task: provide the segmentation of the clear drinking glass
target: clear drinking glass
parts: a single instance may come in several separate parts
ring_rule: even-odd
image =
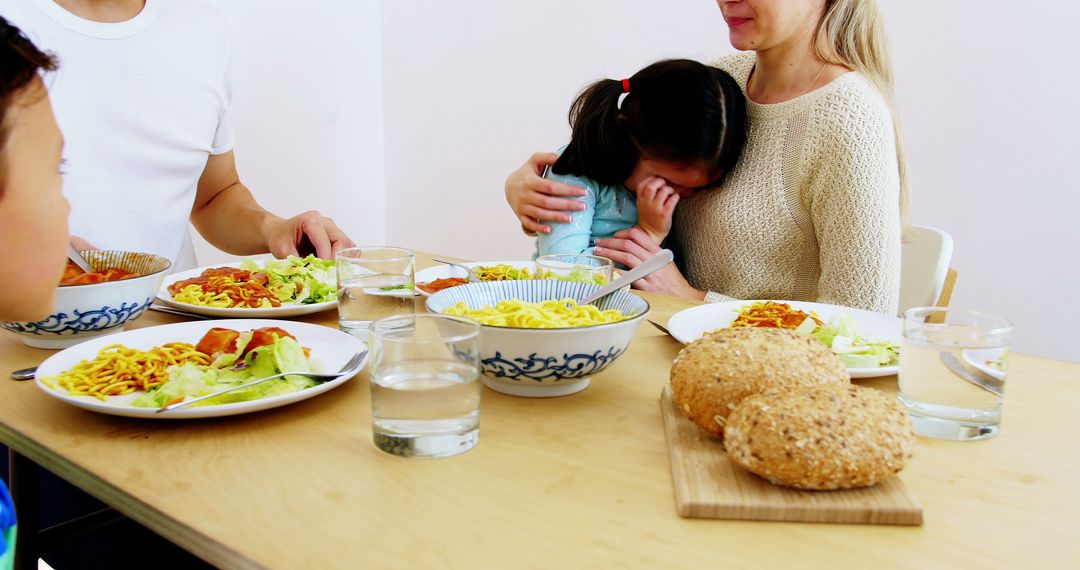
[[[414,253],[410,250],[396,247],[377,246],[351,248],[340,251],[336,257],[338,284],[339,329],[366,340],[370,325],[375,320],[394,315],[415,313],[415,296],[413,288],[414,272]]]
[[[384,318],[371,326],[371,378],[374,443],[380,449],[391,454],[408,457],[447,457],[469,450],[477,443],[481,387],[478,342],[480,327],[475,321],[455,316],[423,314]]]
[[[1007,319],[974,310],[933,307],[907,309],[903,321],[903,339],[900,353],[899,399],[906,407],[918,434],[937,438],[959,440],[981,439],[994,436],[999,430],[1008,360],[1013,328]]]
[[[536,261],[537,269],[537,277],[541,279],[554,279],[594,283],[600,285],[605,285],[611,281],[613,276],[613,262],[609,259],[597,256],[580,254],[552,254],[538,257]]]

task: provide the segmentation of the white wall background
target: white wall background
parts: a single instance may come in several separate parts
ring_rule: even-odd
[[[265,205],[283,214],[314,207],[329,212],[359,241],[381,241],[474,259],[522,258],[532,251],[501,197],[504,178],[534,151],[555,149],[567,140],[566,109],[579,88],[600,77],[623,77],[657,58],[677,56],[709,59],[732,52],[718,8],[712,1],[558,0],[531,3],[500,0],[315,2],[216,0],[237,30],[236,126],[242,175]],[[1074,251],[1080,244],[1080,225],[1073,221],[1080,209],[1080,76],[1071,55],[1080,5],[1066,0],[1044,2],[1036,10],[1000,0],[954,0],[950,2],[879,1],[893,45],[913,193],[913,222],[947,229],[957,241],[952,265],[961,273],[952,304],[1005,314],[1017,324],[1016,351],[1080,361],[1080,338],[1073,323],[1080,322],[1080,264]]]
[[[464,2],[384,2],[383,11],[388,240],[472,259],[522,259],[532,255],[532,239],[525,237],[502,197],[505,177],[534,151],[552,151],[565,144],[569,136],[567,113],[573,97],[585,85],[603,77],[623,78],[658,58],[680,56],[709,59],[732,50],[719,30],[724,26],[716,5],[706,0],[675,2],[598,0],[582,1],[509,2],[500,0],[471,0]]]
[[[999,0],[933,2],[881,1],[895,52],[899,100],[911,178],[914,222],[947,229],[955,239],[953,263],[960,275],[952,304],[998,312],[1016,323],[1015,350],[1080,362],[1080,257],[1076,252],[1080,242],[1080,125],[1080,68],[1075,59],[1075,22],[1080,20],[1080,4],[1067,0],[1041,2],[1037,9]]]
[[[315,0],[303,2],[284,0],[204,0],[220,9],[229,21],[234,35],[233,69],[235,89],[231,118],[236,134],[235,153],[241,178],[264,207],[286,218],[313,208],[330,217],[358,243],[383,242],[386,226],[383,157],[380,2],[374,1]],[[209,245],[193,230],[199,263],[209,264],[233,258]]]

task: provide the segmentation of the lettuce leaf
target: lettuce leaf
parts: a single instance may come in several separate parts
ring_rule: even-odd
[[[856,329],[854,318],[849,315],[842,315],[815,329],[810,335],[832,349],[848,368],[872,368],[896,365],[899,360],[899,345],[890,341],[879,340],[859,335]]]
[[[209,394],[259,378],[270,376],[286,371],[304,372],[313,371],[311,362],[295,339],[288,337],[280,337],[272,344],[261,346],[249,352],[241,363],[233,367],[223,368],[186,363],[171,370],[169,382],[150,390],[133,400],[132,405],[139,407],[161,407],[170,403]],[[273,379],[215,397],[192,405],[199,406],[248,401],[270,396],[294,392],[316,385],[317,380],[301,375],[288,375],[281,378]]]

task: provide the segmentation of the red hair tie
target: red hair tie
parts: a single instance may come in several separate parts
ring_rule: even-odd
[[[629,79],[623,79],[621,80],[622,88],[622,92],[625,93],[629,93],[630,91],[630,86]]]

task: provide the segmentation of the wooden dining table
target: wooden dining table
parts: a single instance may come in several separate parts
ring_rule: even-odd
[[[517,398],[485,389],[482,396],[479,445],[464,454],[439,460],[404,459],[374,448],[367,371],[322,396],[260,413],[212,419],[176,421],[121,418],[72,407],[43,393],[35,383],[0,379],[0,440],[20,457],[35,462],[213,565],[225,568],[688,568],[747,567],[912,568],[1075,568],[1080,554],[1080,447],[1069,426],[1080,413],[1080,364],[1016,354],[1012,356],[1001,431],[995,438],[970,443],[918,438],[913,460],[900,476],[925,509],[922,526],[768,522],[681,518],[677,513],[659,400],[680,343],[647,323],[640,327],[627,352],[580,393],[552,399]],[[6,371],[36,365],[55,352],[25,347],[15,334],[0,333],[0,367]],[[649,318],[663,324],[673,314],[696,303],[643,292],[651,307]],[[148,312],[126,327],[130,329],[186,321],[185,317]],[[895,375],[855,381],[895,394]],[[336,312],[327,311],[298,319],[336,327]],[[431,265],[431,255],[418,254],[418,267]]]

